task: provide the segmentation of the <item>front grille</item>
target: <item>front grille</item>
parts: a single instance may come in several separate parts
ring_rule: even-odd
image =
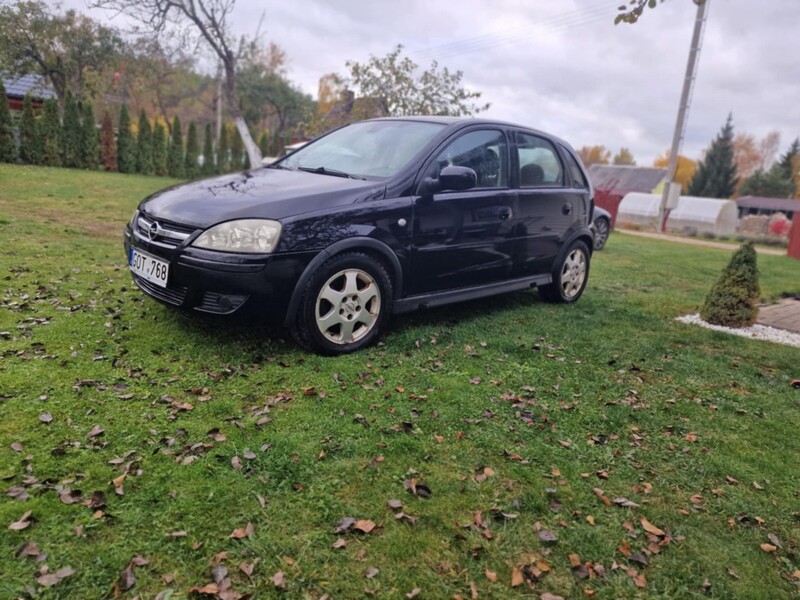
[[[164,302],[177,306],[182,306],[187,292],[187,288],[182,286],[167,288],[163,288],[147,281],[133,274],[134,282],[144,291],[151,296]]]
[[[140,214],[136,219],[134,230],[136,234],[141,238],[160,245],[172,248],[179,246],[185,240],[194,233],[195,229],[193,228],[163,221],[158,221]],[[156,230],[155,234],[151,233]]]

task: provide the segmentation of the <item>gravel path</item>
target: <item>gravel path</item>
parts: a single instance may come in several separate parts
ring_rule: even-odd
[[[732,328],[721,326],[711,324],[701,319],[698,314],[680,316],[676,320],[684,323],[698,325],[713,330],[725,332],[742,337],[754,339],[763,340],[800,348],[800,334],[791,332],[776,328],[757,324],[746,328]]]

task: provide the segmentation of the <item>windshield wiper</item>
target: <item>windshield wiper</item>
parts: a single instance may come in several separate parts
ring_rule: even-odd
[[[340,177],[354,179],[362,179],[364,178],[357,177],[342,171],[327,168],[323,166],[315,167],[306,167],[300,166],[296,169],[308,172]]]

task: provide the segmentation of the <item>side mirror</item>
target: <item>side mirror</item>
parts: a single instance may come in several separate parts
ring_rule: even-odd
[[[457,166],[447,166],[442,169],[439,176],[440,189],[445,190],[464,191],[476,187],[477,183],[477,173],[472,169],[467,167]]]

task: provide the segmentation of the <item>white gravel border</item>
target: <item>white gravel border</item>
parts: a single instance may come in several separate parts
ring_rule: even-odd
[[[725,332],[742,337],[754,339],[763,340],[800,348],[800,334],[768,326],[756,324],[752,326],[743,328],[731,328],[723,326],[714,325],[702,320],[698,314],[691,314],[675,318],[680,322],[697,325],[713,330]]]

